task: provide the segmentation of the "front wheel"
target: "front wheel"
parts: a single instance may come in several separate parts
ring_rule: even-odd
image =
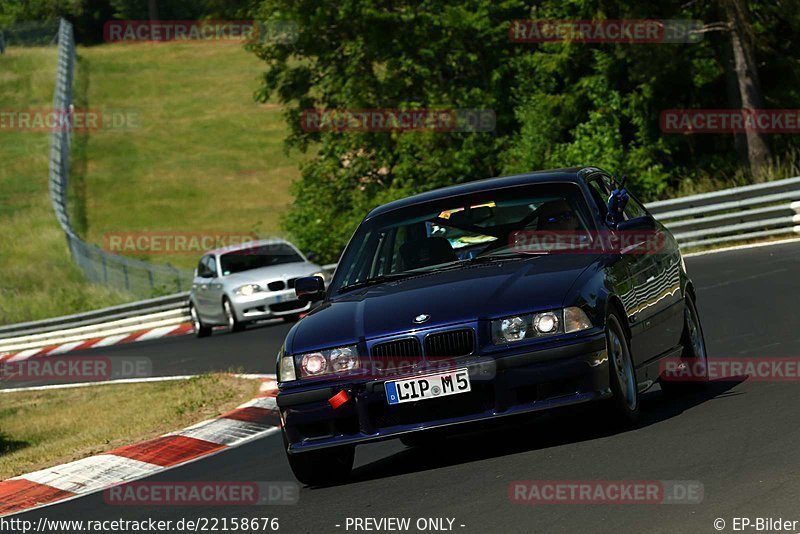
[[[237,319],[231,303],[230,302],[227,297],[223,301],[223,309],[226,319],[227,324],[231,332],[239,332],[245,329],[245,325]]]
[[[309,486],[328,486],[345,482],[349,477],[353,466],[355,446],[343,446],[301,453],[289,454],[287,445],[287,457],[291,470],[299,482]],[[285,435],[283,444],[288,445]]]
[[[606,342],[609,366],[609,381],[613,396],[606,402],[608,410],[615,420],[624,424],[634,423],[639,417],[639,395],[637,379],[627,337],[619,319],[613,312],[608,317],[606,323]]]
[[[198,313],[194,304],[190,303],[190,314],[193,327],[196,336],[199,338],[210,336],[212,332],[212,327],[203,325]]]

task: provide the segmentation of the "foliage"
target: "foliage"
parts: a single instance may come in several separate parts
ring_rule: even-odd
[[[317,250],[328,260],[334,260],[361,217],[372,208],[387,201],[440,186],[496,175],[567,166],[599,165],[619,174],[628,174],[635,190],[648,201],[687,189],[687,180],[705,184],[742,180],[742,157],[734,135],[663,135],[658,122],[662,110],[680,108],[734,108],[739,106],[730,60],[730,35],[725,31],[706,31],[698,42],[669,44],[515,43],[508,38],[509,23],[516,19],[693,19],[710,26],[724,21],[719,2],[647,1],[545,0],[533,3],[512,0],[426,1],[348,0],[336,3],[307,0],[263,0],[257,13],[260,18],[294,21],[300,30],[294,43],[268,43],[251,48],[266,64],[262,90],[255,96],[263,102],[273,94],[289,107],[285,117],[291,131],[286,146],[315,152],[293,189],[296,199],[283,223],[304,248]],[[421,108],[430,107],[494,109],[498,125],[493,133],[422,133],[308,132],[301,129],[301,112],[306,109]],[[763,89],[769,107],[790,109],[797,100],[799,13],[788,0],[772,2],[750,0],[750,36],[757,52]],[[772,136],[773,153],[796,154],[793,136]]]

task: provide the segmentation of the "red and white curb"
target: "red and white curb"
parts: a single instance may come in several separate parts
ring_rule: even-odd
[[[100,491],[116,485],[140,479],[168,469],[183,465],[276,432],[280,429],[280,420],[275,399],[277,388],[274,375],[258,375],[262,381],[260,396],[217,418],[205,421],[179,431],[133,445],[121,447],[105,453],[23,475],[0,482],[0,517],[76,498]]]
[[[118,344],[157,339],[169,336],[184,335],[194,332],[191,323],[184,323],[175,325],[164,326],[128,333],[118,334],[90,339],[69,342],[27,349],[17,352],[0,355],[0,363],[8,361],[12,362],[34,357],[56,355],[83,349],[104,347]]]

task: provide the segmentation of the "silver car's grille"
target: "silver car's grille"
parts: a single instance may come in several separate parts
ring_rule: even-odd
[[[286,285],[284,281],[274,281],[267,284],[267,288],[271,291],[279,291],[285,289]]]

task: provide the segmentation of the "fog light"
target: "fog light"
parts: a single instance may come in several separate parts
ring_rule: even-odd
[[[322,353],[311,353],[303,356],[301,363],[301,368],[305,376],[314,376],[322,374],[327,370],[328,365],[328,361]]]

